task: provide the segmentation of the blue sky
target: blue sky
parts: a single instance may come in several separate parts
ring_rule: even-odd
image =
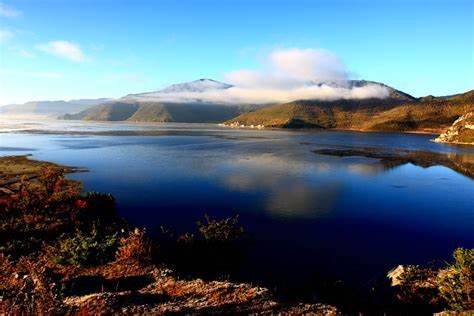
[[[417,96],[454,94],[474,88],[474,0],[356,1],[125,1],[32,0],[26,1],[0,0],[0,104],[43,99],[61,99],[103,97],[119,97],[127,94],[154,90],[168,84],[202,78],[226,80],[229,73],[244,69],[257,70],[267,67],[269,54],[275,51],[289,49],[322,49],[337,57],[344,63],[350,78],[380,81]]]

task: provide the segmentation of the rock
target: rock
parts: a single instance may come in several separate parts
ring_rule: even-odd
[[[444,143],[467,144],[474,145],[474,112],[470,112],[458,118],[447,131],[442,134],[433,141],[437,142]]]
[[[140,285],[136,288],[119,291],[110,288],[100,292],[87,294],[79,296],[75,295],[64,297],[62,301],[62,306],[65,313],[73,314],[80,312],[84,314],[121,314],[143,315],[185,314],[196,315],[200,314],[255,315],[341,315],[335,306],[319,303],[284,303],[278,302],[267,288],[255,286],[245,283],[237,283],[225,281],[210,281],[199,279],[180,279],[173,275],[173,271],[163,268],[154,268],[146,269],[137,267],[129,272],[133,275],[149,276],[151,283]],[[119,269],[106,270],[113,274],[108,276],[112,278],[123,277],[123,271]]]

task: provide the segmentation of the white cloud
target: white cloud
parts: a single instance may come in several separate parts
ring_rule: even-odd
[[[342,82],[347,80],[347,71],[345,66],[341,60],[334,54],[324,49],[303,49],[294,48],[290,49],[273,50],[266,58],[266,68],[257,71],[253,70],[238,70],[227,74],[226,77],[230,82],[238,86],[252,86],[280,88],[297,87],[302,85],[306,85],[310,82]]]
[[[323,49],[303,49],[294,48],[275,50],[268,54],[260,69],[256,70],[243,69],[230,72],[225,75],[226,80],[233,84],[232,88],[209,90],[202,92],[158,93],[152,93],[133,97],[149,101],[155,99],[161,101],[180,102],[196,100],[221,103],[245,103],[249,104],[280,103],[301,100],[316,99],[321,100],[383,98],[387,97],[389,93],[385,87],[371,83],[361,87],[351,86],[348,80],[348,72],[344,64],[335,54]]]
[[[11,39],[14,35],[15,34],[11,31],[4,29],[0,29],[0,43],[3,43]]]
[[[90,59],[86,56],[78,45],[68,41],[59,40],[57,41],[51,41],[47,43],[36,45],[36,49],[51,55],[61,58],[76,62],[84,62]]]
[[[4,4],[5,3],[0,2],[0,15],[1,17],[12,18],[17,17],[21,15],[21,12],[11,7]]]
[[[347,76],[345,66],[339,58],[329,51],[322,49],[298,49],[294,49],[278,50],[271,53],[270,56],[270,60],[277,73],[282,73],[282,75],[287,76],[296,80],[307,81],[311,80],[316,81],[338,81],[347,79]]]
[[[373,84],[361,87],[353,87],[331,86],[323,84],[321,85],[313,85],[291,88],[264,88],[242,87],[236,86],[223,90],[211,90],[203,92],[158,93],[154,93],[149,96],[133,96],[133,98],[143,101],[192,102],[198,100],[205,102],[209,102],[234,104],[238,103],[247,104],[254,104],[277,103],[290,102],[296,100],[323,100],[328,101],[340,99],[354,99],[377,98],[383,98],[388,96],[387,88]]]

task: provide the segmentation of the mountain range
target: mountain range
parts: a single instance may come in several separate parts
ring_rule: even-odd
[[[221,123],[235,127],[305,128],[344,129],[367,131],[392,131],[441,133],[461,116],[474,111],[474,90],[455,95],[439,97],[429,96],[417,98],[381,83],[362,80],[350,80],[342,82],[308,82],[308,86],[339,89],[351,89],[367,87],[375,87],[386,91],[384,97],[341,98],[326,100],[315,99],[295,100],[290,102],[257,104],[237,102],[222,99],[222,93],[232,90],[232,85],[209,79],[200,79],[194,81],[171,85],[163,89],[144,93],[130,94],[118,99],[98,99],[62,101],[46,101],[30,102],[20,105],[9,105],[0,107],[0,113],[7,114],[18,113],[25,114],[29,113],[56,116],[63,119],[102,121],[171,122],[206,123]],[[208,99],[207,95],[220,95],[221,99]]]
[[[440,133],[450,126],[456,119],[465,114],[474,111],[474,90],[461,94],[443,97],[436,97],[430,96],[419,98],[414,98],[406,94],[401,94],[396,90],[392,90],[389,97],[381,99],[339,100],[329,101],[307,100],[274,105],[248,112],[229,120],[224,124],[232,126],[260,126],[279,128],[301,128],[305,127],[318,128],[350,129],[364,131],[391,131]]]
[[[5,105],[0,107],[0,114],[9,115],[32,115],[54,117],[65,114],[78,112],[99,104],[102,104],[111,100],[107,98],[101,98],[97,99],[81,99],[66,101],[61,100],[55,101],[33,101],[20,104],[13,104]]]
[[[225,91],[234,87],[232,85],[209,79],[200,79],[195,81],[172,85],[160,90],[136,94],[130,94],[119,99],[90,108],[75,114],[61,116],[65,119],[123,121],[179,122],[200,123],[218,123],[226,121],[248,112],[257,110],[274,104],[232,102],[226,99]],[[385,106],[392,104],[414,100],[410,95],[377,82],[356,80],[341,82],[326,82],[322,83],[308,82],[307,85],[320,87],[324,85],[332,89],[348,89],[374,86],[387,91],[387,98],[377,100],[379,106]],[[354,100],[343,100],[348,103],[363,102],[363,98]]]
[[[230,119],[248,111],[256,109],[259,105],[245,104],[235,104],[214,102],[200,98],[201,93],[223,90],[233,87],[232,85],[223,83],[209,79],[200,79],[195,81],[178,84],[174,84],[161,90],[136,94],[130,94],[116,100],[95,106],[75,114],[65,115],[60,118],[66,119],[112,121],[126,121],[169,122],[206,123],[219,123]]]

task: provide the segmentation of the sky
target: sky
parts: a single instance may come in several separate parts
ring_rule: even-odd
[[[241,85],[290,85],[310,79],[362,79],[378,81],[416,96],[454,94],[474,89],[474,0],[399,0],[267,1],[263,0],[247,1],[196,1],[28,0],[0,0],[0,104],[24,102],[34,100],[49,100],[108,97],[120,97],[130,93],[152,91],[173,83],[209,78]]]

